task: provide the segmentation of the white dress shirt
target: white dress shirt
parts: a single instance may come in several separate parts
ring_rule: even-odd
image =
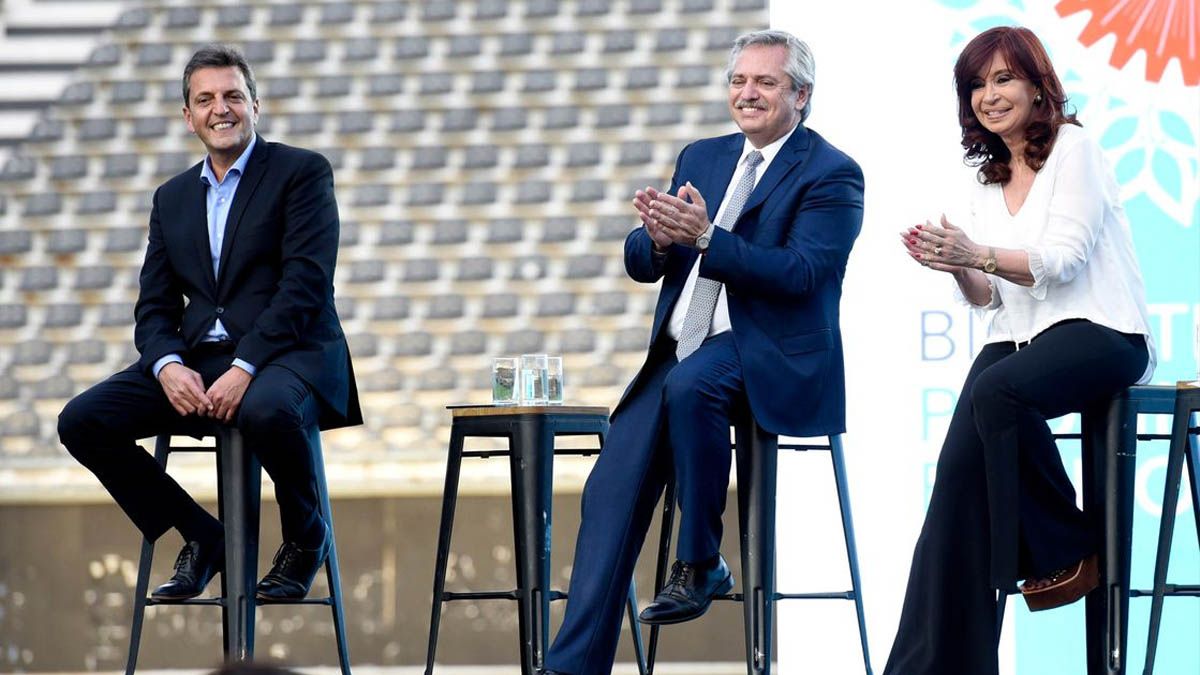
[[[755,188],[779,151],[795,131],[794,127],[789,132],[763,148],[755,148],[748,138],[744,142],[743,151],[727,186],[720,206],[712,223],[720,222],[744,170],[744,163],[747,156],[756,149],[762,154],[763,160],[756,168],[754,183]],[[692,297],[703,256],[698,256],[690,272],[667,325],[668,335],[678,341]],[[708,335],[708,337],[731,330],[726,291],[722,284]]]
[[[1046,163],[1037,173],[1024,203],[1015,215],[1010,214],[1000,184],[978,185],[972,197],[972,237],[977,243],[1027,251],[1034,284],[1029,288],[989,274],[992,292],[991,303],[982,309],[994,309],[985,342],[1026,342],[1054,324],[1069,319],[1085,319],[1123,333],[1144,335],[1150,352],[1148,366],[1139,383],[1149,382],[1157,361],[1149,325],[1144,285],[1116,180],[1099,147],[1079,126],[1063,124]]]

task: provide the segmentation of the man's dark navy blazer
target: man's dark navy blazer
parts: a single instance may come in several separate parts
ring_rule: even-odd
[[[864,181],[859,165],[816,133],[800,124],[778,153],[747,200],[732,232],[716,228],[699,270],[700,275],[725,284],[732,331],[741,360],[747,397],[755,419],[767,431],[790,436],[819,436],[845,432],[845,388],[842,343],[839,325],[839,300],[848,257],[862,224]],[[651,333],[651,345],[663,334],[698,253],[690,247],[671,245],[665,258],[653,255],[650,236],[640,227],[631,232],[624,245],[627,274],[641,283],[663,279]],[[713,221],[743,151],[745,137],[741,133],[693,142],[679,154],[670,190],[673,195],[689,180],[706,201],[709,220]],[[630,385],[614,412],[615,418],[642,381],[645,369]]]
[[[169,353],[183,354],[201,343],[218,318],[236,345],[235,356],[260,369],[270,363],[288,368],[305,381],[322,403],[320,426],[325,429],[362,423],[348,347],[333,304],[333,277],[339,238],[339,221],[331,167],[325,158],[314,152],[258,139],[242,176],[228,216],[217,276],[213,274],[206,217],[206,186],[200,178],[202,162],[161,185],[154,195],[148,246],[140,280],[141,290],[136,308],[135,344],[141,357],[133,367],[150,375],[154,363]]]

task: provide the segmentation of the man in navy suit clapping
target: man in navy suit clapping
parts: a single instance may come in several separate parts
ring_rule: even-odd
[[[669,582],[641,616],[648,623],[677,623],[703,615],[715,595],[732,589],[733,579],[719,551],[731,458],[728,429],[732,418],[750,414],[766,431],[793,436],[827,435],[844,432],[845,398],[839,303],[847,259],[863,218],[863,175],[856,163],[803,124],[811,107],[815,65],[806,44],[782,31],[763,31],[738,37],[728,61],[729,110],[741,133],[694,142],[680,151],[669,191],[639,190],[632,201],[642,224],[625,239],[625,265],[629,276],[642,283],[662,281],[647,359],[613,412],[610,432],[584,490],[581,522],[564,623],[545,660],[548,674],[608,675],[614,658],[622,609],[636,559],[666,480],[674,474],[682,513],[676,559]]]

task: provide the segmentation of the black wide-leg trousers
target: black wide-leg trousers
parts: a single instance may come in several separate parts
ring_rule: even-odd
[[[994,675],[999,671],[996,647],[996,590],[1011,590],[1020,579],[1042,577],[1073,564],[1099,550],[1095,534],[1080,508],[1046,420],[1082,410],[1091,402],[1108,397],[1137,381],[1145,370],[1149,354],[1143,336],[1124,334],[1081,319],[1055,324],[1018,349],[1013,343],[988,344],[980,351],[965,381],[941,451],[935,482],[922,531],[916,546],[898,630],[884,675]]]
[[[86,390],[68,403],[59,415],[59,438],[70,454],[92,471],[145,537],[153,540],[201,512],[201,508],[135,440],[164,433],[196,435],[209,419],[179,415],[170,404],[159,383],[152,376],[131,367]],[[323,540],[324,526],[320,517],[315,468],[319,450],[311,444],[306,431],[318,423],[318,404],[310,387],[295,373],[281,366],[270,365],[260,368],[248,387],[234,420],[250,449],[273,480],[280,511],[283,539],[311,547]],[[194,353],[184,355],[185,365],[200,373],[207,387],[232,365],[232,354],[207,353],[203,345]]]

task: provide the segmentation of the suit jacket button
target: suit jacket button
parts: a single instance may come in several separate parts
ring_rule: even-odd
[[[222,315],[224,311],[224,307],[217,307],[215,311],[216,311],[216,314],[221,315]]]

